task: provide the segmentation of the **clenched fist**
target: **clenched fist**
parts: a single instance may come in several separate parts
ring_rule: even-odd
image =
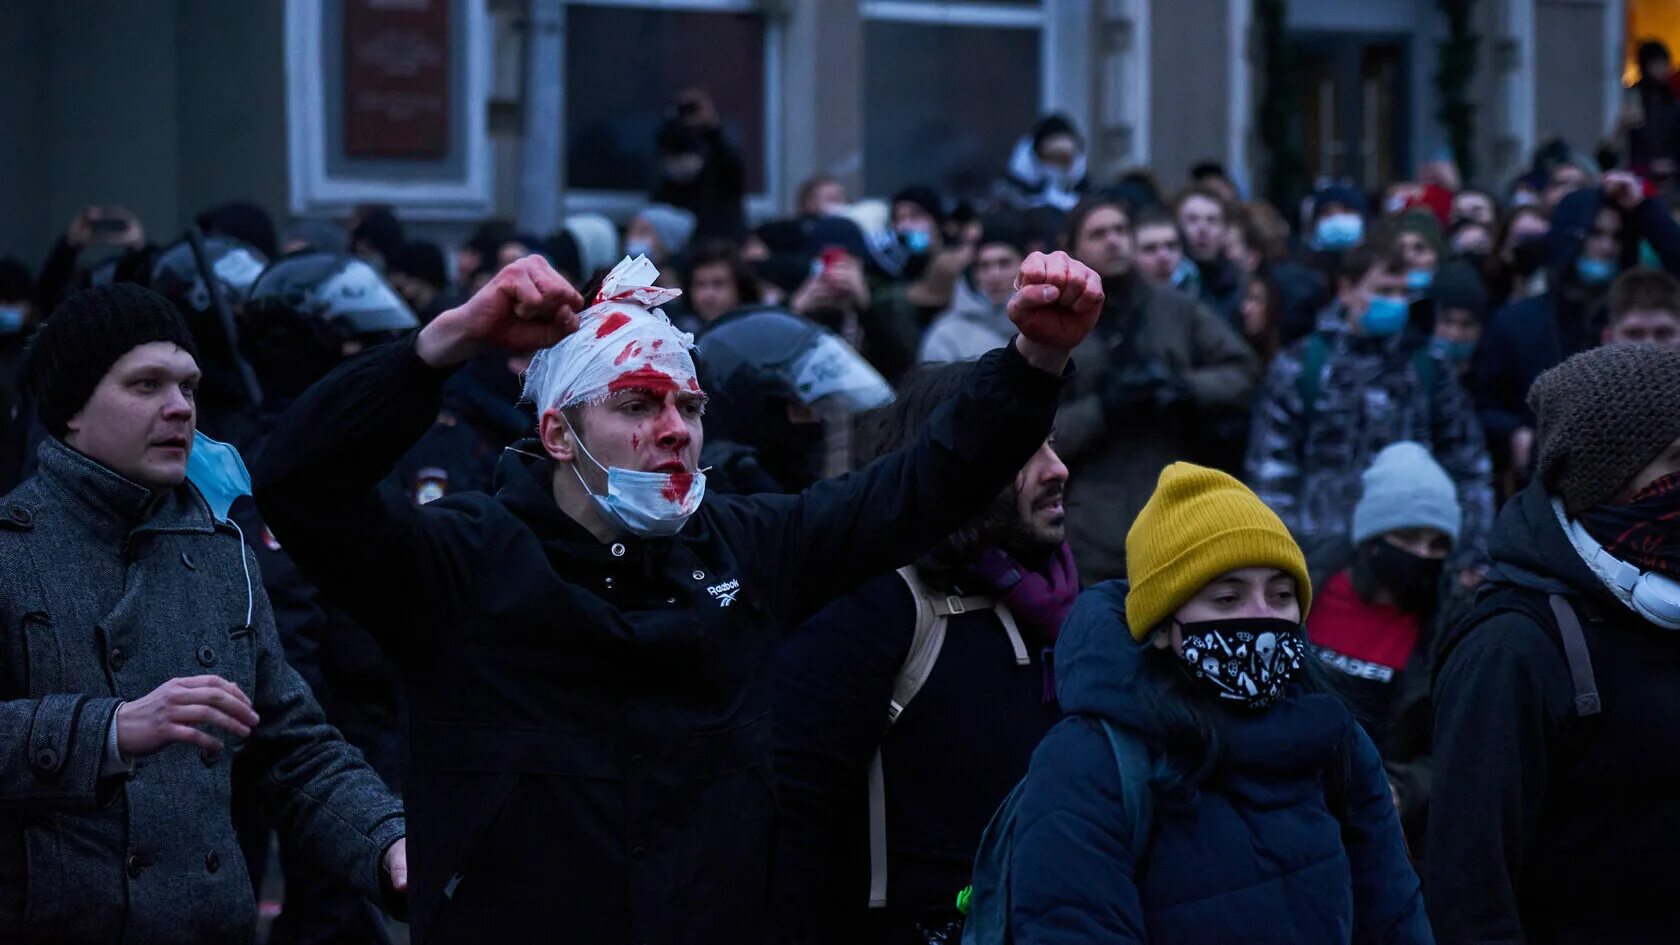
[[[448,367],[465,362],[485,345],[496,345],[517,351],[532,351],[553,345],[577,329],[579,311],[585,307],[582,297],[542,256],[534,254],[518,260],[504,268],[465,303],[438,316],[420,332],[416,345],[417,354],[432,367]]]
[[[1035,252],[1023,262],[1016,283],[1016,291],[1008,303],[1007,312],[1021,334],[1016,344],[1025,356],[1037,366],[1059,372],[1068,355],[1091,331],[1103,307],[1105,299],[1100,277],[1091,269],[1060,251],[1047,255]]]

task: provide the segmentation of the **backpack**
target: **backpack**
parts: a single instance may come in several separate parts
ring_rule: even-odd
[[[967,914],[961,945],[1008,945],[1013,939],[1010,923],[1010,893],[1014,834],[1024,777],[1004,800],[985,829],[976,857],[972,885],[958,896],[957,908]],[[1138,853],[1137,862],[1141,862],[1153,821],[1153,801],[1150,783],[1151,763],[1147,746],[1135,736],[1103,719],[1096,720],[1104,730],[1121,778],[1121,819],[1128,827],[1128,846]]]
[[[912,644],[893,686],[893,694],[888,708],[887,723],[889,730],[929,677],[942,649],[949,620],[952,615],[981,610],[994,610],[1012,645],[1017,665],[1030,665],[1030,658],[1017,624],[1009,610],[1000,600],[988,595],[959,596],[938,594],[923,583],[912,565],[896,571],[908,586],[916,607],[916,622]],[[888,856],[884,771],[881,751],[878,745],[870,764],[868,774],[868,826],[870,869],[869,908],[878,909],[887,906]]]
[[[1302,429],[1310,429],[1316,409],[1316,403],[1322,383],[1322,377],[1329,353],[1329,343],[1324,332],[1315,332],[1308,336],[1302,359],[1302,372],[1297,381],[1297,389],[1302,405]],[[1426,395],[1426,403],[1431,403],[1436,366],[1426,346],[1419,346],[1411,355],[1411,364]]]

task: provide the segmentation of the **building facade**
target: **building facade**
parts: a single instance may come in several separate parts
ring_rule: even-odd
[[[13,136],[0,158],[0,252],[35,260],[83,203],[124,204],[140,215],[155,240],[171,239],[197,210],[231,199],[255,199],[278,218],[341,218],[359,203],[394,203],[403,218],[445,240],[492,216],[543,234],[568,212],[601,211],[623,218],[643,199],[658,165],[652,137],[679,90],[706,88],[746,161],[754,216],[788,212],[799,182],[817,171],[839,175],[853,194],[883,195],[912,182],[978,189],[1001,173],[1013,145],[1042,112],[1063,111],[1086,133],[1094,181],[1147,165],[1170,190],[1195,160],[1218,159],[1252,189],[1265,169],[1255,119],[1267,73],[1253,0],[250,0],[13,0],[0,33],[0,119]],[[1310,174],[1346,177],[1368,186],[1405,176],[1444,147],[1433,75],[1446,27],[1439,0],[1285,0],[1284,17],[1300,110],[1296,142]],[[1663,0],[1470,0],[1481,61],[1471,89],[1479,183],[1501,187],[1541,141],[1561,135],[1588,152],[1609,128],[1620,105],[1627,46]]]

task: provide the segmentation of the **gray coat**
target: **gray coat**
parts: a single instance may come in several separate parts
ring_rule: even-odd
[[[40,448],[40,473],[0,502],[0,809],[0,943],[235,943],[253,940],[257,917],[250,882],[229,817],[231,753],[257,755],[268,772],[260,786],[277,829],[290,832],[320,868],[337,871],[371,899],[381,896],[382,853],[405,833],[400,804],[323,716],[308,688],[285,662],[254,560],[231,528],[216,523],[198,491],[186,483],[157,500],[145,489],[53,439]],[[140,698],[173,677],[219,674],[249,694],[262,721],[248,740],[217,731],[228,747],[214,756],[180,743],[135,761],[132,774],[100,776],[118,702]]]

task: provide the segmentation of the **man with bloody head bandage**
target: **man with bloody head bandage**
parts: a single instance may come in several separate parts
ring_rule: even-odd
[[[590,306],[538,256],[512,263],[464,305],[442,314],[408,340],[364,353],[303,394],[275,432],[257,467],[257,501],[273,531],[317,585],[378,638],[402,670],[410,716],[404,780],[410,832],[410,901],[417,941],[755,942],[769,913],[769,846],[775,807],[770,780],[769,661],[787,628],[860,581],[908,563],[986,508],[1048,437],[1070,352],[1089,332],[1102,306],[1101,281],[1062,253],[1026,259],[1008,312],[1022,334],[981,359],[957,395],[935,409],[916,440],[859,471],[789,495],[707,495],[699,466],[704,400],[684,335],[653,308],[670,298],[644,260],[622,262]],[[456,493],[420,508],[375,489],[401,453],[432,424],[448,374],[485,344],[538,351],[525,387],[539,414],[538,436],[512,446],[499,467],[496,494]]]

